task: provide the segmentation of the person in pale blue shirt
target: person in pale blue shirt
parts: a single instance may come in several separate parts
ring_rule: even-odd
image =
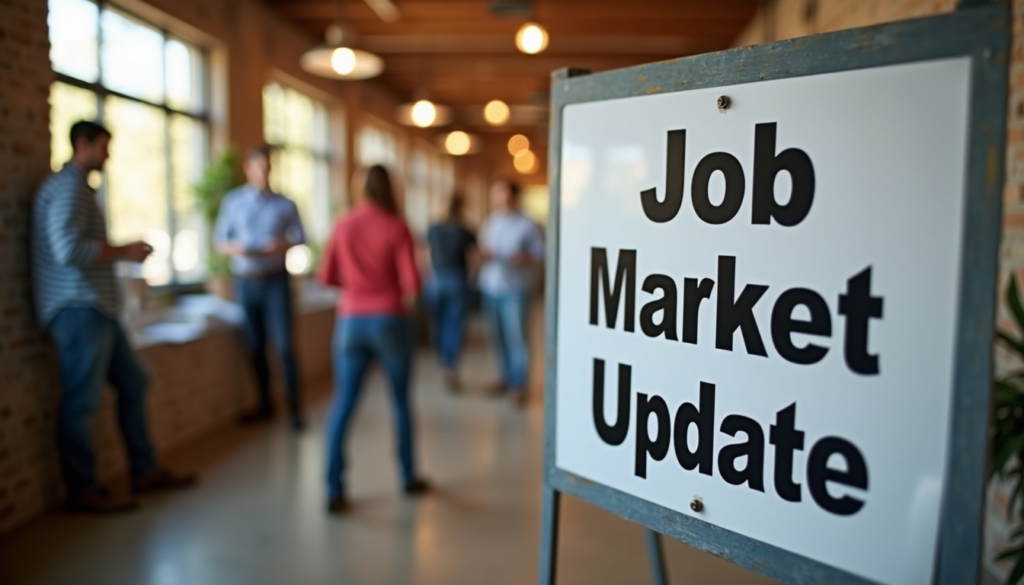
[[[242,333],[255,375],[260,401],[256,409],[243,415],[240,422],[249,423],[270,419],[273,415],[273,405],[270,395],[270,378],[265,343],[269,336],[279,354],[283,369],[293,428],[297,432],[304,427],[299,379],[293,344],[293,303],[285,261],[287,249],[305,242],[304,231],[295,202],[269,188],[270,147],[262,146],[251,149],[247,154],[244,164],[247,183],[228,193],[222,203],[215,229],[215,243],[220,251],[230,256],[230,266],[235,279],[235,295],[245,314]]]
[[[544,242],[540,226],[520,211],[518,184],[503,181],[494,184],[491,194],[493,211],[480,232],[479,245],[484,262],[479,275],[478,286],[483,298],[484,311],[491,330],[492,341],[497,351],[501,377],[495,388],[497,392],[507,392],[511,400],[518,405],[524,405],[529,367],[529,350],[527,344],[527,323],[529,300],[537,267],[544,259]]]

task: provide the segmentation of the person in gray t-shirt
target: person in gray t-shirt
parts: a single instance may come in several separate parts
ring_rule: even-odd
[[[529,368],[529,351],[527,345],[527,324],[528,300],[536,265],[544,259],[544,241],[539,225],[519,210],[519,186],[510,182],[499,182],[494,185],[491,193],[493,211],[481,231],[480,246],[484,262],[478,282],[501,368],[501,379],[495,390],[508,392],[511,400],[519,405],[525,404],[525,391]]]

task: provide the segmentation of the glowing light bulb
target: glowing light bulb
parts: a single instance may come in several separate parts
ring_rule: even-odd
[[[469,135],[462,131],[453,131],[446,136],[445,143],[445,147],[448,153],[455,156],[461,156],[466,154],[470,151],[471,145],[471,139]]]
[[[437,110],[433,103],[428,100],[418,100],[413,106],[411,112],[412,121],[416,126],[425,128],[430,126],[435,122],[437,115]]]
[[[506,103],[500,100],[492,100],[484,107],[484,116],[486,121],[493,126],[499,126],[504,124],[510,119],[510,108]]]
[[[521,134],[516,134],[509,139],[507,147],[510,154],[515,155],[521,151],[529,149],[530,143],[527,137]]]
[[[349,75],[355,70],[356,64],[356,53],[351,49],[346,47],[342,47],[334,50],[331,55],[331,66],[334,71],[340,75]]]
[[[514,157],[513,163],[516,170],[522,174],[530,174],[536,171],[538,161],[536,156],[531,150],[520,150]]]
[[[516,44],[519,50],[528,54],[535,54],[541,52],[547,47],[549,38],[546,30],[538,24],[534,23],[526,23],[518,31],[515,38]]]

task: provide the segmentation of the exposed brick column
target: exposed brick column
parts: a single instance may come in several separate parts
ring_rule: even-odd
[[[49,172],[50,143],[48,94],[53,77],[50,64],[46,1],[37,0],[0,0],[0,531],[40,512],[52,502],[60,485],[57,461],[53,449],[53,421],[57,390],[52,351],[39,332],[34,318],[31,296],[28,251],[30,206],[34,191]]]

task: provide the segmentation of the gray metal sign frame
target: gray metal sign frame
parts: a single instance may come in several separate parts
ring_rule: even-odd
[[[955,13],[712,53],[590,75],[572,68],[553,73],[551,92],[549,178],[551,198],[548,231],[546,310],[546,392],[540,583],[555,583],[560,495],[568,494],[660,533],[790,585],[870,583],[864,578],[566,472],[555,467],[557,334],[562,116],[565,105],[668,92],[709,88],[965,56],[972,62],[963,231],[951,430],[937,547],[935,584],[960,585],[979,581],[993,337],[1000,237],[1011,20],[1007,3],[965,0]],[[648,538],[656,581],[664,578],[657,569],[661,561],[656,538]]]

